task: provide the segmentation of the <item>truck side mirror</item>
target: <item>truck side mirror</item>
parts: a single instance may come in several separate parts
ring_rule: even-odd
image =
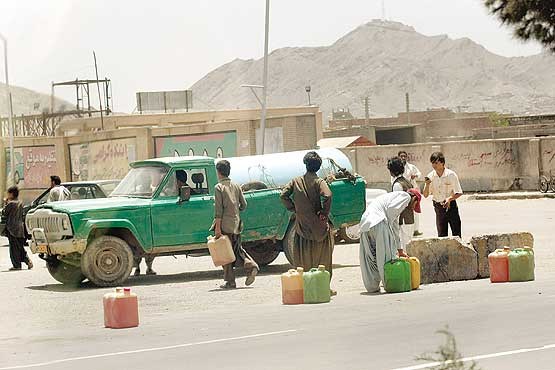
[[[180,203],[185,202],[190,200],[191,194],[191,188],[188,186],[181,186],[179,190],[179,201]]]

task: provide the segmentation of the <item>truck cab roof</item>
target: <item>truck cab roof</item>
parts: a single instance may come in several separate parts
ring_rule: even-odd
[[[138,161],[132,163],[129,165],[133,168],[138,167],[156,165],[168,166],[173,168],[174,167],[178,167],[182,165],[192,164],[197,165],[214,165],[215,159],[211,157],[199,156],[182,156],[178,157],[166,157],[150,159]]]

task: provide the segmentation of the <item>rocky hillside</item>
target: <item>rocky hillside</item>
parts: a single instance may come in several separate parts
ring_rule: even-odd
[[[494,54],[467,38],[453,40],[444,35],[426,36],[418,33],[411,27],[393,22],[372,21],[356,29],[329,46],[319,47],[282,48],[272,52],[269,61],[269,104],[274,107],[308,104],[305,86],[310,82],[312,102],[321,106],[325,120],[334,108],[349,108],[355,116],[364,117],[363,96],[369,96],[371,116],[393,115],[405,109],[405,92],[410,92],[411,110],[442,107],[475,111],[488,110],[518,113],[543,113],[555,111],[555,55],[544,53],[535,56],[507,58]],[[209,109],[258,107],[249,89],[241,88],[241,84],[261,84],[263,60],[243,60],[237,59],[214,70],[192,86],[196,109]]]
[[[44,94],[28,89],[15,86],[10,86],[12,96],[13,110],[15,115],[28,114],[39,114],[44,110],[48,110],[50,106],[50,95]],[[6,95],[5,84],[0,83],[0,116],[8,116],[8,106],[6,100]],[[73,105],[62,99],[56,99],[55,106],[56,110],[59,111],[63,109],[68,110],[73,109]]]

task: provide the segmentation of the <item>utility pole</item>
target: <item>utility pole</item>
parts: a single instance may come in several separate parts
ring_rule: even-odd
[[[365,114],[365,118],[368,123],[369,117],[370,119],[369,110],[369,97],[365,97],[363,100],[364,102]]]
[[[265,131],[267,103],[268,74],[268,51],[269,29],[269,11],[270,1],[266,0],[265,27],[265,33],[264,56],[263,85],[262,100],[262,107],[260,129],[262,138],[261,141],[261,152],[257,154],[264,154],[265,148]]]
[[[410,104],[409,95],[408,91],[405,95],[406,105],[407,123],[408,124],[410,124]]]
[[[103,113],[102,110],[103,110],[102,105],[102,100],[101,96],[99,80],[98,73],[97,62],[95,53],[93,50],[94,64],[95,64],[96,80],[98,92],[100,109],[101,125],[101,130],[104,131]]]
[[[9,82],[8,65],[8,54],[7,39],[0,33],[0,38],[3,42],[4,48],[4,65],[5,73],[6,95],[8,107],[8,122],[10,154],[10,164],[11,180],[13,185],[16,185],[15,178],[14,136],[13,115],[13,111],[12,100]]]

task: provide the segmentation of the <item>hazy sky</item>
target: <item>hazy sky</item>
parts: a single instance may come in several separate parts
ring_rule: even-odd
[[[92,50],[96,50],[101,78],[105,76],[112,79],[115,111],[131,112],[135,107],[135,92],[144,91],[185,89],[215,68],[236,58],[249,59],[263,57],[265,0],[159,0],[155,1],[131,0],[0,0],[0,32],[9,39],[10,83],[49,94],[51,81],[71,80],[77,78],[95,78]],[[452,38],[467,37],[483,45],[492,52],[506,56],[530,55],[542,51],[536,43],[524,44],[514,39],[509,29],[502,27],[496,19],[488,15],[480,0],[385,0],[386,18],[413,26],[417,31],[426,35],[446,34]],[[270,50],[288,46],[317,46],[328,45],[358,26],[382,16],[382,0],[271,0]],[[74,91],[68,88],[58,94],[74,103]]]

